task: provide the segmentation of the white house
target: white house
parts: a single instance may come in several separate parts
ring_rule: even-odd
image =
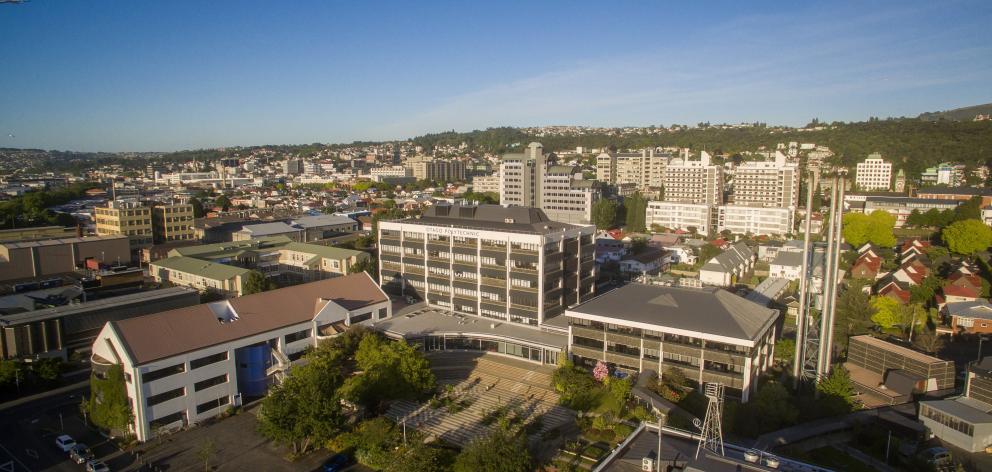
[[[703,265],[699,273],[700,280],[704,285],[727,286],[733,285],[745,274],[752,269],[755,258],[754,252],[743,242],[738,242]]]
[[[774,259],[769,265],[769,277],[774,277],[783,278],[791,280],[798,280],[801,276],[801,269],[803,256],[803,252],[783,251],[779,251]]]
[[[221,301],[106,323],[93,343],[91,360],[95,376],[105,375],[113,365],[121,365],[134,418],[130,429],[139,441],[146,441],[161,431],[185,427],[218,415],[231,406],[237,406],[247,399],[264,396],[269,385],[282,376],[294,360],[320,341],[334,336],[354,324],[372,324],[391,317],[391,305],[388,297],[365,272]]]

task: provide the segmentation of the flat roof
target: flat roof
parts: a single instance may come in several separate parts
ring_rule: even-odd
[[[23,248],[60,245],[67,244],[92,242],[123,239],[127,239],[126,235],[105,235],[103,236],[69,237],[67,238],[53,238],[40,240],[22,241],[0,242],[0,245],[11,249],[16,248]]]
[[[921,405],[925,405],[971,424],[983,424],[992,423],[992,416],[986,411],[978,409],[961,400],[964,398],[957,398],[957,399],[926,401],[920,401]]]
[[[274,235],[300,231],[300,228],[297,228],[284,222],[272,222],[268,223],[261,223],[248,225],[244,225],[239,232],[246,232],[256,236]]]
[[[755,341],[771,324],[779,316],[779,312],[733,294],[720,288],[699,288],[673,287],[630,283],[567,310],[566,314],[585,314],[618,320],[634,322],[666,328],[670,328],[744,340]]]
[[[516,206],[486,205],[454,205],[438,204],[427,209],[422,216],[394,221],[399,223],[436,226],[445,226],[472,229],[498,231],[505,231],[534,234],[544,234],[585,227],[589,225],[575,225],[553,221],[539,208]]]
[[[54,318],[86,313],[96,310],[110,309],[122,306],[138,303],[153,303],[160,300],[197,292],[192,289],[184,287],[170,287],[162,289],[147,291],[100,299],[81,303],[0,316],[0,324],[6,325],[11,324],[28,323],[36,321],[42,321]]]
[[[292,223],[297,226],[304,228],[311,228],[315,227],[348,224],[355,224],[356,220],[346,216],[330,214],[322,214],[318,215],[313,215],[305,216],[293,219]]]
[[[478,335],[498,337],[508,340],[515,340],[539,345],[565,349],[568,340],[566,335],[550,333],[535,327],[530,327],[514,324],[509,322],[456,313],[448,309],[431,307],[422,302],[393,313],[391,318],[376,323],[375,329],[406,338],[413,336],[436,335],[454,335],[467,336]]]
[[[896,353],[915,360],[926,363],[942,363],[951,362],[939,358],[924,354],[902,346],[879,339],[869,335],[858,335],[850,338],[850,341],[861,341],[868,345]]]
[[[319,300],[332,301],[350,311],[390,300],[365,272],[356,274],[307,283],[222,301],[182,308],[110,323],[121,338],[135,364],[139,365],[247,337],[312,320],[316,314]],[[219,322],[216,314],[210,307],[228,303],[238,320],[224,323]]]
[[[247,274],[250,269],[212,262],[205,260],[192,257],[182,256],[175,256],[151,262],[150,264],[168,269],[197,275],[206,278],[214,280],[225,280]]]

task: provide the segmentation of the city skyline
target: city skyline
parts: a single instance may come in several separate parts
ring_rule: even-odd
[[[402,139],[430,132],[492,127],[567,124],[595,126],[635,126],[758,121],[799,127],[815,117],[825,121],[863,121],[872,116],[907,116],[991,101],[983,80],[992,70],[990,47],[974,44],[992,7],[978,2],[958,2],[956,8],[927,4],[810,6],[785,10],[771,4],[680,6],[678,12],[652,5],[513,5],[399,4],[381,8],[359,5],[296,4],[276,10],[260,3],[136,5],[110,2],[96,5],[32,3],[2,6],[0,26],[8,35],[0,49],[11,72],[0,78],[2,147],[114,151],[162,151],[244,145]]]

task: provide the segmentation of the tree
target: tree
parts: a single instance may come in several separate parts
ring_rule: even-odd
[[[782,338],[775,343],[775,359],[785,364],[791,363],[794,360],[796,345],[795,339]]]
[[[248,273],[244,282],[243,295],[248,295],[271,290],[275,288],[275,284],[270,280],[265,277],[262,273],[256,270],[253,270]]]
[[[594,379],[600,382],[605,382],[609,375],[609,369],[607,365],[602,361],[597,361],[592,374]]]
[[[912,303],[925,304],[930,302],[933,298],[936,292],[942,285],[942,281],[932,273],[926,276],[921,283],[910,287],[910,302]]]
[[[430,371],[429,364],[422,354],[403,341],[393,341],[387,340],[378,335],[366,335],[360,341],[354,358],[361,373],[347,379],[341,390],[341,396],[350,401],[372,407],[382,402],[394,399],[419,399],[434,389],[436,380],[434,374]]]
[[[337,391],[343,382],[343,377],[338,359],[331,356],[311,356],[307,364],[295,366],[283,382],[271,389],[269,394],[262,402],[261,409],[258,415],[258,427],[262,435],[274,441],[290,444],[294,455],[304,454],[313,446],[323,444],[341,429],[344,423]]]
[[[600,199],[592,206],[592,221],[598,229],[608,229],[614,227],[617,214],[617,204],[613,200],[607,199]]]
[[[826,411],[822,412],[829,415],[834,415],[848,413],[857,407],[856,392],[848,371],[844,367],[838,366],[833,369],[830,375],[820,380],[817,384],[816,388],[821,395],[820,406]]]
[[[189,199],[189,203],[193,208],[194,218],[202,218],[205,214],[204,207],[201,200],[195,197]]]
[[[628,232],[646,232],[646,227],[645,223],[647,206],[647,199],[642,196],[638,191],[624,199],[624,205],[626,209],[626,228]]]
[[[972,255],[985,250],[992,245],[992,229],[981,221],[976,219],[969,219],[956,222],[943,229],[941,235],[948,248],[954,253],[962,255]]]
[[[347,270],[349,274],[359,273],[363,271],[368,273],[373,279],[378,280],[378,264],[375,262],[373,257],[367,257],[365,258],[361,258]]]
[[[843,215],[843,238],[854,247],[859,247],[866,243],[870,242],[882,247],[891,247],[895,245],[896,241],[893,231],[896,220],[895,216],[885,211],[875,211],[870,214],[854,213],[847,213]]]
[[[795,424],[799,414],[799,410],[793,403],[793,395],[781,384],[777,382],[769,382],[759,388],[751,400],[746,406],[749,411],[750,422],[758,422],[761,428],[768,430],[776,430],[788,425]]]
[[[16,387],[18,382],[22,382],[24,379],[23,365],[21,361],[8,359],[6,360],[0,360],[0,386],[8,390]]]
[[[222,195],[215,199],[215,206],[219,207],[225,212],[229,210],[232,204],[229,198],[226,195]]]
[[[902,307],[899,302],[889,297],[883,296],[872,297],[871,305],[873,312],[871,319],[875,324],[884,329],[891,329],[901,324],[903,319],[902,312]]]
[[[849,335],[865,334],[873,324],[872,317],[874,310],[870,303],[870,296],[863,291],[866,281],[860,280],[853,280],[838,298],[836,311],[837,317],[836,321],[837,325],[843,327]]]
[[[570,360],[564,360],[552,375],[552,384],[555,390],[559,395],[559,402],[563,405],[578,411],[584,411],[593,407],[596,401],[596,395],[599,390],[595,379],[584,370],[575,366]]]
[[[204,462],[204,471],[211,471],[210,462],[216,454],[216,445],[212,439],[208,439],[203,442],[197,452],[197,457]]]
[[[526,441],[522,434],[511,432],[507,426],[501,425],[493,430],[488,435],[470,442],[456,458],[453,469],[456,472],[475,472],[479,471],[494,472],[528,472],[532,470],[532,460],[528,451]]]
[[[118,364],[113,364],[102,377],[95,374],[91,375],[90,384],[91,397],[83,399],[81,407],[87,414],[89,419],[94,425],[110,431],[121,431],[125,434],[129,434],[131,424],[134,418],[130,401],[127,395],[125,381],[122,367]]]

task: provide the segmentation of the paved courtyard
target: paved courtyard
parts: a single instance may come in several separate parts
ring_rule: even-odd
[[[385,415],[399,423],[406,419],[406,425],[429,436],[462,446],[474,439],[485,435],[496,424],[493,420],[487,424],[484,418],[492,418],[494,411],[504,410],[507,418],[515,418],[524,425],[540,415],[542,426],[531,433],[531,440],[557,427],[574,422],[575,412],[558,405],[559,396],[551,387],[552,368],[491,354],[446,352],[427,355],[440,386],[450,385],[455,404],[462,407],[440,406],[433,409],[429,403],[420,404],[410,401],[396,402]]]

